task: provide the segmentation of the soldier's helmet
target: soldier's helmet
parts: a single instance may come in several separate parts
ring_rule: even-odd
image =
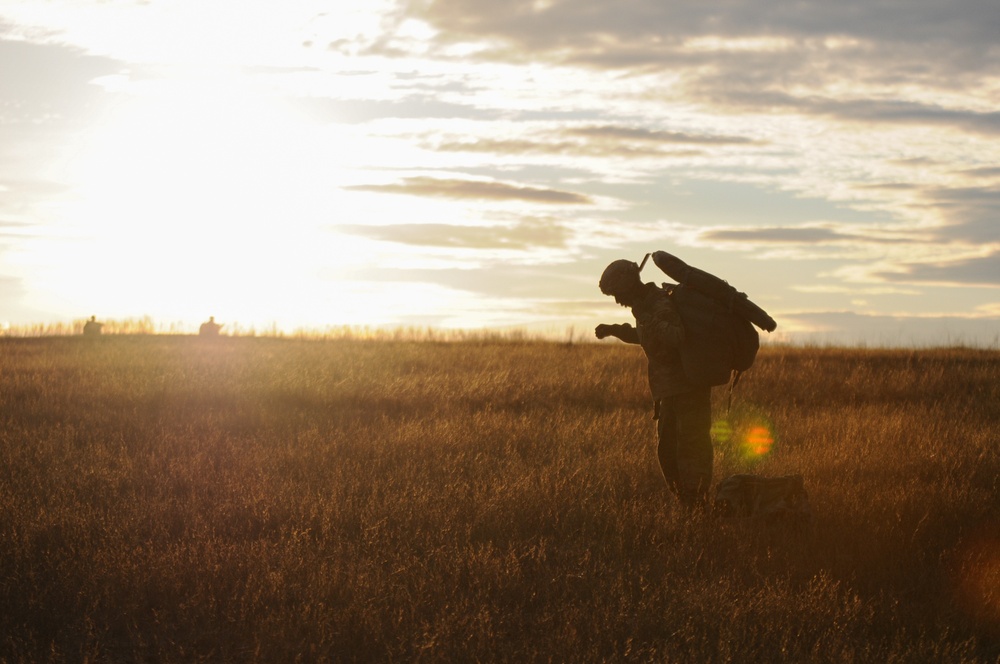
[[[625,259],[616,260],[607,266],[600,279],[599,283],[600,291],[606,295],[615,295],[631,289],[637,284],[641,284],[640,273],[648,257],[648,253],[641,265]]]

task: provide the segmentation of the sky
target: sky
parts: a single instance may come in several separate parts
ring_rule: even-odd
[[[596,284],[607,263],[661,249],[731,282],[779,322],[766,342],[883,346],[1000,345],[1000,7],[995,0],[694,1],[620,0],[371,0],[348,2],[0,0],[0,328],[84,319],[123,320],[143,317],[193,330],[210,315],[233,327],[273,326],[286,331],[344,326],[524,330],[587,337],[595,324],[630,319]],[[642,273],[647,281],[669,281],[650,261]]]

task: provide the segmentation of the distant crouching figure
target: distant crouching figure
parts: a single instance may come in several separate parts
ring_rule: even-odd
[[[199,336],[204,337],[218,337],[221,329],[223,325],[215,322],[214,316],[210,316],[209,320],[201,324],[199,331]]]
[[[101,336],[103,324],[96,321],[96,316],[92,316],[85,324],[83,328],[83,336]]]

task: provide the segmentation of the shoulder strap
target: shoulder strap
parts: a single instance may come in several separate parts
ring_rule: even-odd
[[[744,372],[737,370],[733,370],[731,379],[728,391],[727,414],[728,415],[731,409],[734,388],[739,382]]]

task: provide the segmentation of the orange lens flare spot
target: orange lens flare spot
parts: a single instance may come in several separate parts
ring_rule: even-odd
[[[753,463],[761,460],[773,451],[775,443],[775,436],[772,425],[768,417],[754,408],[751,412],[737,413],[733,419],[721,417],[713,421],[710,431],[713,442],[732,452],[745,462]]]
[[[760,457],[769,453],[773,445],[773,437],[769,429],[763,426],[756,426],[749,429],[744,440],[744,449],[747,454],[754,457]]]

